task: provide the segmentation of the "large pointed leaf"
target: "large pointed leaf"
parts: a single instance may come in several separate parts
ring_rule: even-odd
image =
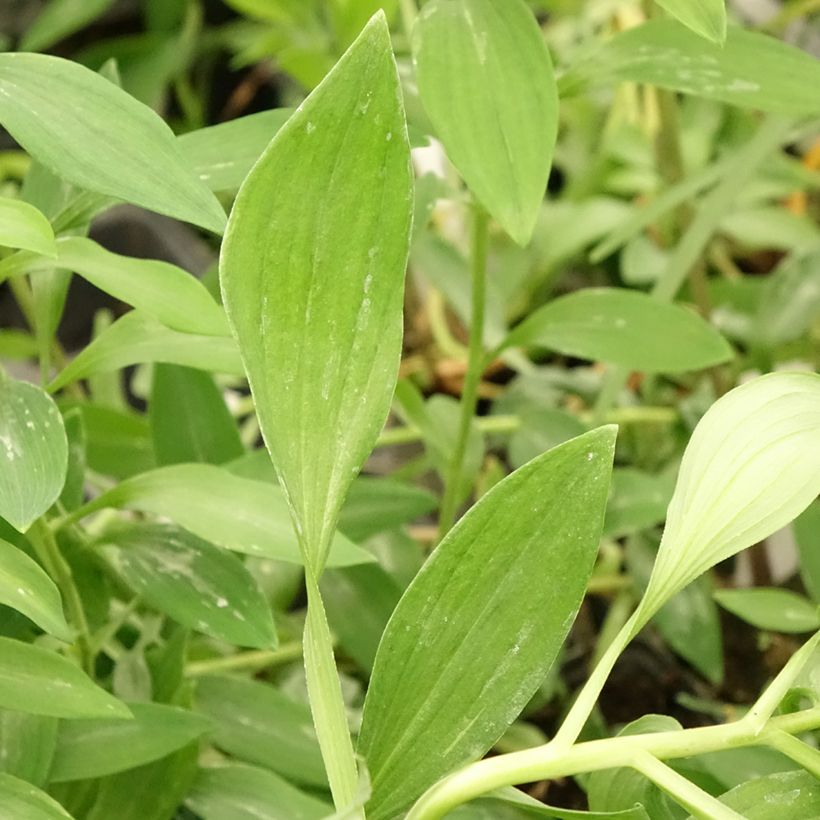
[[[24,531],[56,501],[63,487],[67,469],[68,449],[62,418],[52,399],[39,388],[31,384],[12,380],[0,371],[0,495],[0,515],[20,531]]]
[[[24,201],[7,197],[0,197],[0,245],[12,248],[24,249],[48,256],[54,256],[56,252],[53,230],[47,218],[34,206]]]
[[[374,790],[367,817],[379,820],[396,816],[443,774],[484,754],[517,716],[544,679],[559,650],[582,599],[600,537],[614,451],[615,429],[610,426],[587,433],[550,451],[516,471],[482,498],[446,537],[405,593],[389,622],[379,648],[365,706],[359,749],[367,763]]]
[[[701,36],[718,44],[722,44],[726,37],[727,18],[725,0],[656,0],[658,3],[690,29]]]
[[[413,31],[413,51],[421,100],[449,156],[476,197],[518,243],[525,244],[530,240],[547,183],[557,131],[558,103],[551,59],[532,13],[522,0],[431,0],[424,6]]]
[[[296,537],[281,488],[273,484],[238,477],[219,467],[203,464],[180,464],[149,471],[125,480],[72,514],[78,518],[105,507],[115,507],[149,513],[170,519],[203,538],[231,550],[255,556],[302,563]],[[340,566],[372,562],[372,556],[339,534],[335,534],[328,564]]]
[[[49,716],[71,718],[90,718],[95,717],[128,718],[132,715],[124,704],[94,684],[78,667],[55,652],[0,636],[0,707]]]
[[[412,191],[407,134],[387,27],[382,16],[377,16],[317,89],[282,128],[243,184],[234,207],[222,252],[221,277],[224,300],[241,349],[266,442],[290,500],[311,563],[322,567],[344,494],[371,449],[387,415],[396,378],[402,339],[402,294],[412,208]]]
[[[189,167],[170,130],[158,115],[103,77],[79,64],[55,56],[23,53],[0,53],[0,96],[3,100],[0,122],[27,151],[52,172],[82,188],[108,195],[221,232],[225,223],[224,212],[214,196]]]

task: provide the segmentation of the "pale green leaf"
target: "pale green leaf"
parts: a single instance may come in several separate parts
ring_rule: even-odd
[[[804,585],[815,601],[820,605],[820,503],[814,502],[793,522],[793,530],[798,549],[800,560],[800,570]]]
[[[759,629],[788,633],[798,633],[813,632],[820,629],[820,620],[816,606],[804,597],[790,590],[785,589],[760,587],[744,589],[722,589],[714,592],[714,598],[721,606]]]
[[[56,244],[57,258],[35,258],[20,268],[19,273],[34,273],[55,268],[75,272],[101,290],[158,320],[169,328],[186,333],[213,336],[229,336],[230,332],[224,312],[196,277],[174,265],[163,261],[134,258],[112,253],[86,237],[61,237]]]
[[[53,755],[55,749],[58,724],[58,718],[4,709],[0,709],[0,770],[23,780],[37,787],[42,787],[47,783]]]
[[[374,789],[367,816],[377,820],[396,816],[442,775],[484,754],[526,705],[553,663],[583,597],[598,546],[614,450],[615,429],[608,426],[580,436],[535,459],[490,490],[449,533],[409,587],[392,616],[379,648],[365,706],[359,749],[366,761]]]
[[[5,197],[0,197],[0,244],[7,247],[26,250],[52,257],[56,255],[55,241],[53,231],[48,220],[37,208],[22,200]]]
[[[48,389],[53,392],[73,382],[99,373],[108,372],[136,364],[159,362],[183,365],[210,371],[238,375],[243,375],[242,363],[233,338],[180,332],[168,328],[156,319],[139,311],[130,311],[106,329],[74,358],[49,384]]]
[[[238,558],[196,535],[174,526],[163,524],[141,524],[122,529],[103,537],[101,551],[117,573],[146,603],[184,625],[230,643],[259,648],[275,648],[277,639],[270,609],[255,581]]]
[[[717,44],[722,45],[726,39],[727,19],[725,4],[724,0],[655,0],[659,4],[686,26],[697,34]]]
[[[248,765],[231,764],[201,769],[186,800],[186,806],[195,812],[203,820],[286,820],[325,820],[332,812],[331,806],[299,790],[279,776],[268,770]]]
[[[108,720],[104,719],[62,722],[59,729],[55,754],[49,778],[52,783],[100,777],[140,766],[163,757],[181,748],[202,735],[210,728],[210,722],[199,714],[172,706],[152,703],[134,703],[129,705],[134,720]]]
[[[0,371],[0,464],[4,465],[0,473],[0,515],[22,533],[57,500],[64,484],[67,467],[67,442],[61,415],[52,399],[39,388],[29,383],[11,380]]]
[[[554,300],[534,312],[510,332],[502,347],[533,346],[546,348],[568,355],[620,365],[631,369],[672,373],[701,369],[727,360],[733,356],[731,347],[719,333],[693,311],[657,300],[642,292],[612,288],[586,288]]]
[[[372,448],[389,410],[401,351],[403,285],[412,209],[412,185],[406,129],[389,35],[383,16],[376,16],[329,75],[282,128],[244,182],[234,207],[221,256],[221,277],[224,300],[242,352],[265,440],[287,492],[308,558],[317,570],[323,565],[344,494]]]
[[[0,773],[0,811],[3,817],[9,820],[73,820],[63,807],[44,792],[29,783],[5,773]]]
[[[713,405],[697,425],[684,454],[656,564],[639,615],[645,619],[670,596],[718,562],[763,539],[795,518],[820,492],[820,376],[811,373],[783,372],[762,376],[732,390]]]
[[[79,518],[97,510],[112,507],[134,510],[167,518],[210,542],[234,551],[255,556],[302,563],[296,536],[292,527],[286,501],[280,487],[269,483],[241,478],[220,467],[204,464],[181,464],[161,468],[127,479],[72,514],[72,518]],[[332,542],[329,565],[343,566],[374,561],[371,555],[337,533]]]
[[[108,80],[79,64],[55,56],[25,53],[2,53],[0,57],[0,95],[4,100],[0,115],[0,121],[19,144],[52,172],[81,188],[122,199],[158,212],[191,222],[218,233],[225,227],[225,215],[217,200],[192,171],[168,127],[154,111],[138,102]]]
[[[99,17],[113,5],[114,0],[49,0],[25,32],[19,44],[20,51],[43,51],[68,36],[79,30]]]
[[[74,638],[65,620],[60,594],[55,584],[39,565],[20,549],[0,538],[0,603],[13,608],[22,613],[47,632],[69,642]]]
[[[210,676],[201,678],[197,683],[195,698],[195,708],[210,718],[216,724],[212,736],[213,743],[219,748],[246,762],[264,766],[296,783],[322,788],[327,788],[327,780],[309,708],[304,704],[292,701],[272,685],[239,678]]]
[[[561,89],[566,93],[589,84],[597,85],[623,80],[653,85],[738,106],[785,114],[817,114],[820,108],[816,87],[820,79],[820,61],[806,52],[773,37],[733,26],[728,29],[725,43],[721,46],[707,41],[673,20],[654,20],[620,33],[592,51],[562,78]]]
[[[534,16],[523,0],[431,0],[423,7],[413,31],[413,51],[419,92],[426,111],[449,156],[476,197],[517,243],[524,245],[530,240],[546,189],[557,131],[558,103],[551,59]]]
[[[93,683],[81,669],[57,653],[43,648],[0,636],[0,707],[15,710],[48,716],[68,718],[129,718],[132,714],[124,704]]]

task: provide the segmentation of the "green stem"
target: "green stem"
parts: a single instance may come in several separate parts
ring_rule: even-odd
[[[473,208],[471,254],[472,300],[470,323],[468,363],[462,395],[459,427],[453,452],[445,480],[445,486],[439,521],[439,539],[443,538],[454,522],[460,487],[464,459],[478,399],[478,389],[485,362],[483,339],[484,319],[486,300],[486,276],[489,218],[481,206],[474,202]]]
[[[744,720],[728,724],[683,730],[609,738],[560,748],[552,744],[483,760],[464,768],[441,781],[421,797],[407,816],[406,820],[437,820],[458,806],[496,789],[515,784],[565,777],[622,766],[634,760],[637,754],[648,754],[658,759],[676,759],[721,750],[769,743],[779,731],[794,735],[820,727],[820,706],[804,711],[772,718],[761,733]]]
[[[91,649],[89,628],[80,594],[74,580],[71,568],[61,552],[51,528],[43,519],[37,519],[26,534],[38,557],[61,591],[68,613],[70,622],[77,632],[77,640],[76,645],[83,667],[89,674],[93,674],[93,653]]]
[[[197,677],[228,672],[245,671],[259,671],[290,662],[302,656],[302,642],[294,641],[281,645],[277,650],[263,650],[243,652],[228,656],[193,662],[186,665],[185,670],[186,677]]]
[[[772,730],[766,736],[768,745],[785,755],[797,763],[815,777],[820,779],[820,752],[792,735],[780,730]]]

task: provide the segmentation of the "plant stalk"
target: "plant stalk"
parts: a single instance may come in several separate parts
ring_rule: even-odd
[[[293,641],[281,645],[277,650],[260,650],[243,652],[228,656],[192,662],[185,666],[185,677],[197,677],[228,672],[245,671],[259,671],[290,662],[302,657],[302,644],[298,641]]]

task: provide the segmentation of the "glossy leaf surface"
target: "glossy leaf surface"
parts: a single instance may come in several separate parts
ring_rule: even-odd
[[[22,200],[5,197],[0,197],[0,244],[7,247],[26,250],[52,257],[56,254],[56,250],[53,230],[47,218],[34,206]]]

